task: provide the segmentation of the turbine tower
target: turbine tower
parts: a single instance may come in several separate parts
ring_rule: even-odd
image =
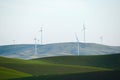
[[[101,44],[103,44],[103,36],[101,36],[100,39]]]
[[[39,45],[39,40],[37,40],[37,41]]]
[[[34,50],[35,49],[34,57],[37,57],[37,40],[38,39],[34,38],[35,44]]]
[[[41,32],[41,46],[43,43],[43,28],[41,26],[41,30],[38,32]]]
[[[13,41],[14,46],[16,41],[14,40],[13,40]]]
[[[80,55],[80,49],[79,40],[75,32],[75,36],[77,43],[77,44],[78,56]]]
[[[83,24],[83,28],[84,34],[84,44],[86,41],[86,31],[85,33],[86,29],[85,24]]]

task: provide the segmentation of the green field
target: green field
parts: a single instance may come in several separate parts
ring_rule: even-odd
[[[119,74],[120,76],[120,71],[97,71],[99,72],[95,72],[83,73],[69,74],[61,75],[54,75],[40,76],[35,76],[22,78],[12,79],[10,80],[120,80]]]
[[[0,73],[0,80],[4,79],[17,80],[66,80],[67,78],[71,78],[68,80],[73,80],[72,77],[75,78],[76,78],[76,80],[82,79],[85,80],[97,80],[93,78],[96,73],[96,76],[101,77],[102,72],[104,74],[109,73],[111,75],[116,73],[116,71],[119,75],[120,57],[120,55],[118,54],[115,55],[111,55],[95,56],[67,56],[55,57],[43,58],[31,60],[26,60],[16,59],[0,57],[0,71],[3,71],[1,72]],[[9,76],[10,74],[8,73],[11,73],[12,77]],[[86,76],[87,78],[84,77]],[[5,74],[6,76],[4,76]],[[108,76],[107,74],[106,76]],[[8,77],[6,77],[7,75]],[[107,80],[106,78],[105,80]],[[12,70],[14,71],[11,71]],[[6,74],[7,73],[9,74]],[[82,77],[79,77],[80,76]]]
[[[47,62],[57,64],[61,64],[74,65],[87,66],[102,67],[107,68],[120,70],[120,54],[112,54],[110,55],[101,55],[87,56],[65,56],[51,57],[45,58],[35,59],[35,60]]]
[[[11,69],[3,67],[0,67],[0,80],[8,79],[17,78],[30,76],[32,75],[28,74],[18,71]]]

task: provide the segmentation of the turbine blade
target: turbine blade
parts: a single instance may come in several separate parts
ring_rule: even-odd
[[[78,43],[79,41],[79,40],[76,33],[75,32],[75,37],[77,41]]]

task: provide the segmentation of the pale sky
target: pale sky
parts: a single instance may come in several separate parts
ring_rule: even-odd
[[[100,43],[100,37],[103,36],[103,44],[107,45],[120,46],[120,0],[0,0],[0,45],[13,44],[13,40],[17,41],[14,43],[19,44],[30,44],[34,43],[34,39],[36,36],[39,41],[41,36],[39,31],[42,25],[43,29],[43,43],[45,44],[49,43],[68,42],[76,42],[74,32],[75,34],[76,32],[80,42],[83,42],[83,32],[82,27],[84,22],[85,23],[86,29],[86,42],[91,43]]]

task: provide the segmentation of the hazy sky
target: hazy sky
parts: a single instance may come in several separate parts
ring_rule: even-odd
[[[40,33],[39,31],[42,25],[43,29],[43,40],[44,44],[48,43],[67,42],[72,42],[76,41],[75,39],[74,32],[76,32],[78,36],[80,41],[83,42],[83,33],[82,29],[83,23],[85,23],[86,29],[86,42],[93,43],[100,43],[100,36],[103,36],[103,44],[120,46],[120,0],[0,0],[0,45],[9,44],[13,44],[12,40],[16,40],[16,44],[34,43],[34,41],[35,35],[39,40],[40,38]]]

